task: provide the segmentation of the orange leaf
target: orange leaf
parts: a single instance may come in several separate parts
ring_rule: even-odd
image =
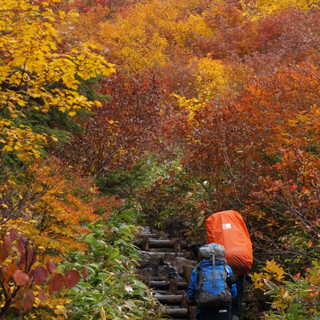
[[[19,267],[16,265],[11,263],[9,264],[8,265],[8,269],[10,276],[14,276],[12,275],[16,272],[15,271],[19,270]]]

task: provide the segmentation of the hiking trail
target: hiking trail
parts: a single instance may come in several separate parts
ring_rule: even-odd
[[[163,315],[167,319],[195,320],[196,307],[190,307],[188,311],[185,295],[189,283],[192,270],[197,266],[198,262],[194,255],[192,248],[196,248],[203,243],[188,243],[178,238],[173,238],[163,231],[151,231],[147,226],[142,230],[140,239],[136,244],[140,249],[141,262],[139,266],[137,275],[138,279],[145,283],[148,287],[153,289],[155,296],[165,308]]]

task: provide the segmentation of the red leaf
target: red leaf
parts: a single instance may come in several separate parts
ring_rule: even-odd
[[[26,257],[25,253],[21,253],[20,256],[20,267],[22,270],[23,265],[25,268],[26,264]]]
[[[46,280],[48,274],[46,269],[42,266],[40,267],[35,269],[34,272],[33,277],[36,285],[40,284],[44,281]]]
[[[20,299],[18,300],[13,304],[19,309],[21,309],[23,304],[23,300],[22,299]]]
[[[18,250],[20,253],[24,253],[25,252],[25,248],[26,244],[25,238],[19,237],[18,240]]]
[[[26,253],[26,266],[30,267],[35,261],[36,259],[36,254],[34,250],[27,250]]]
[[[65,275],[65,279],[66,287],[69,289],[76,285],[78,282],[80,278],[80,274],[79,273],[77,270],[68,270]]]
[[[49,274],[53,274],[52,273],[55,269],[55,265],[52,261],[48,261],[46,265],[47,271],[48,269]]]
[[[38,298],[39,298],[41,302],[45,301],[46,299],[45,293],[42,291],[41,290],[38,294]]]
[[[3,243],[2,245],[1,243],[0,248],[0,261],[4,261],[8,256],[8,252],[6,250]]]
[[[6,267],[2,268],[0,270],[0,279],[2,283],[6,283],[10,278],[10,274],[8,268]]]
[[[30,290],[28,290],[24,295],[23,306],[23,310],[26,311],[28,310],[33,306],[35,302],[35,298],[33,292]]]
[[[4,238],[4,242],[3,245],[5,249],[9,254],[12,248],[12,242],[10,237],[8,236]]]
[[[10,232],[10,235],[11,241],[15,241],[18,237],[19,236],[18,232],[14,229],[10,229],[9,234]]]
[[[17,286],[21,286],[26,284],[28,280],[28,278],[27,274],[26,274],[20,270],[16,270],[13,275],[13,278]]]
[[[89,272],[87,267],[85,266],[83,266],[82,270],[83,278],[86,279],[87,275],[88,277]]]
[[[51,281],[49,288],[49,291],[50,295],[54,295],[60,292],[62,289],[64,285],[64,278],[62,274],[55,274],[52,280]]]

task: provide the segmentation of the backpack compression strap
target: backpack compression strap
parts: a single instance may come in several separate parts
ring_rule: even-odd
[[[215,258],[214,249],[212,249],[211,253],[212,269],[212,273],[213,279],[212,277],[213,285],[212,285],[214,289],[216,287],[215,274]]]

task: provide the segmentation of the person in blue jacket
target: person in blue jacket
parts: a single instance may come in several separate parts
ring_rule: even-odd
[[[198,307],[197,314],[197,320],[228,320],[232,319],[231,305],[217,305],[219,306]],[[198,273],[199,267],[205,273],[212,275],[213,270],[213,262],[209,259],[202,259],[198,267],[194,269],[191,275],[191,281],[187,293],[187,304],[192,305],[197,304],[197,293],[199,281],[198,277]],[[222,281],[227,282],[222,285],[224,286],[226,285],[230,288],[232,299],[237,295],[236,284],[237,277],[234,275],[230,266],[225,264],[225,261],[215,261],[215,272],[224,272],[227,268],[227,276],[226,280],[222,279],[216,281]],[[206,279],[204,282],[204,287],[206,284]]]

